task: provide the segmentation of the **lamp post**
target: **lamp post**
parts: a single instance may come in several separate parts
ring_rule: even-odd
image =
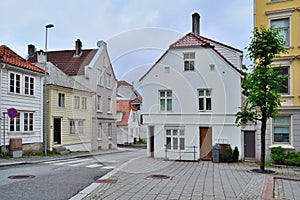
[[[43,109],[44,107],[44,129],[43,133],[44,141],[44,153],[46,157],[47,155],[47,133],[46,129],[47,123],[47,108],[46,91],[46,87],[47,79],[46,81],[47,71],[47,43],[48,29],[53,28],[54,26],[53,24],[49,24],[45,26],[45,51],[44,68],[44,99],[43,101],[44,105]]]

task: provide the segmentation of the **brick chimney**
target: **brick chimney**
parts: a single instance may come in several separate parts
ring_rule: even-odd
[[[75,42],[75,55],[73,56],[78,57],[81,55],[82,49],[82,41],[81,43],[80,39],[77,39]]]
[[[30,57],[34,56],[36,50],[34,45],[33,44],[29,44],[28,47],[28,56]]]
[[[194,13],[192,16],[192,32],[195,34],[200,35],[200,15],[198,13]]]

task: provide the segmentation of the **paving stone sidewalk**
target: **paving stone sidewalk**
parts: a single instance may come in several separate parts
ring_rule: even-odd
[[[262,199],[266,175],[250,172],[251,169],[259,167],[253,163],[213,163],[209,161],[193,162],[181,162],[167,161],[145,157],[141,157],[127,163],[118,169],[111,172],[106,176],[98,180],[97,186],[83,199],[105,199],[109,200],[116,199],[129,199],[133,200],[138,199],[175,199],[209,199]],[[291,168],[281,168],[275,170],[279,173],[287,176],[300,177],[300,171],[296,171]]]

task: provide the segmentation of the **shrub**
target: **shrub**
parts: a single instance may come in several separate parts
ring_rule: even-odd
[[[284,151],[285,151],[280,145],[279,147],[275,147],[271,148],[271,153],[270,155],[271,159],[275,162],[273,163],[280,164],[284,164],[285,155]]]
[[[273,160],[275,164],[282,164],[296,166],[300,166],[300,152],[289,152],[285,153],[285,151],[280,145],[279,147],[275,147],[271,148],[271,152],[270,156],[272,160]]]
[[[233,160],[233,152],[231,147],[229,147],[226,151],[226,161],[228,162],[232,162]]]
[[[239,151],[237,146],[236,145],[233,151],[233,160],[234,162],[238,162],[239,155]]]

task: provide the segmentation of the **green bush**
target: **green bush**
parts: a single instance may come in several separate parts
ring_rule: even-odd
[[[275,164],[282,164],[296,166],[300,166],[300,152],[289,152],[285,153],[285,151],[280,145],[279,147],[275,147],[271,148],[271,152],[270,156],[272,160],[273,160]]]
[[[273,163],[280,164],[284,164],[285,155],[284,151],[285,151],[280,145],[279,147],[275,147],[271,148],[271,153],[270,155],[271,159],[275,162]]]
[[[233,160],[234,162],[238,162],[239,155],[239,151],[237,146],[236,145],[233,151]]]
[[[233,160],[233,151],[231,147],[229,147],[226,151],[226,161],[228,162],[232,162]]]

